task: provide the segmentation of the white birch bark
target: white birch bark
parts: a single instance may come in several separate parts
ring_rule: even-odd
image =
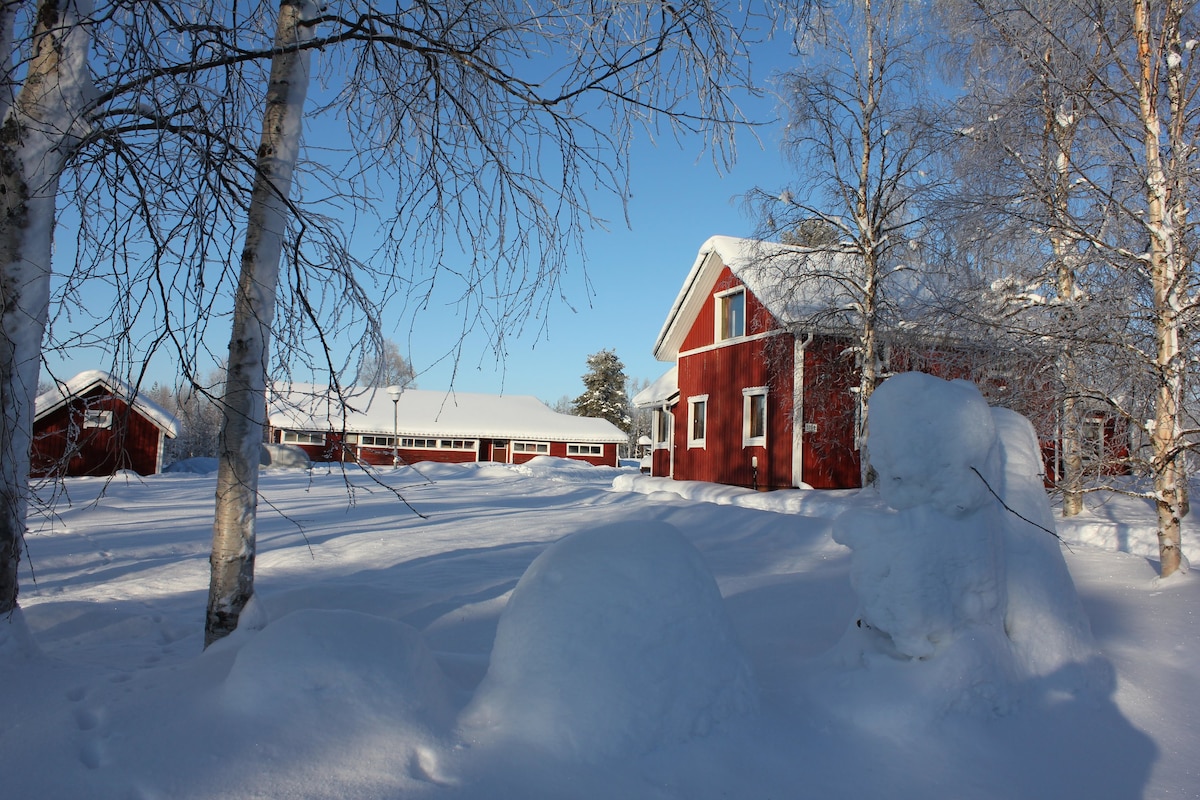
[[[1056,98],[1050,84],[1050,70],[1047,70],[1043,91],[1043,111],[1045,115],[1048,152],[1047,167],[1050,172],[1050,187],[1046,200],[1048,216],[1051,222],[1049,238],[1053,254],[1057,295],[1060,304],[1059,323],[1064,333],[1073,328],[1077,289],[1072,250],[1073,243],[1067,231],[1069,223],[1069,198],[1071,182],[1070,151],[1074,140],[1077,115],[1074,109],[1067,108],[1065,100]],[[1062,515],[1067,518],[1083,512],[1083,475],[1082,426],[1080,410],[1076,395],[1079,385],[1076,346],[1070,335],[1062,335],[1057,358],[1060,399],[1059,438],[1062,450]]]
[[[864,272],[861,287],[861,326],[859,332],[861,367],[858,397],[860,429],[857,433],[860,456],[860,478],[863,486],[868,486],[873,476],[868,447],[868,416],[870,401],[878,380],[878,354],[877,331],[881,268],[880,251],[882,245],[880,233],[884,220],[872,212],[874,179],[880,157],[877,149],[884,144],[873,140],[882,74],[876,63],[877,22],[871,2],[867,0],[863,8],[865,61],[860,98],[861,153],[853,214]]]
[[[271,332],[292,180],[299,152],[304,104],[309,80],[309,54],[295,48],[313,37],[313,25],[306,24],[318,14],[318,6],[311,0],[281,0],[257,163],[257,175],[252,191],[229,349],[221,431],[205,646],[235,630],[241,612],[253,593],[258,478],[265,410],[265,389]]]
[[[0,454],[0,614],[8,614],[16,607],[18,594],[18,566],[23,548],[34,403],[40,367],[42,341],[48,316],[55,203],[60,177],[71,152],[86,131],[85,115],[94,93],[86,64],[90,32],[86,21],[90,8],[78,0],[40,0],[37,6],[32,55],[18,93],[13,79],[12,64],[14,2],[0,6],[0,27],[9,56],[0,93],[0,106],[5,112],[0,132]]]
[[[1182,396],[1183,364],[1181,310],[1184,304],[1185,272],[1170,209],[1171,199],[1162,150],[1163,123],[1159,107],[1160,93],[1157,76],[1162,42],[1175,39],[1179,18],[1180,0],[1167,0],[1161,39],[1155,42],[1148,0],[1132,0],[1132,21],[1135,40],[1139,116],[1143,135],[1146,203],[1145,225],[1149,233],[1148,258],[1153,299],[1156,387],[1153,421],[1150,430],[1161,574],[1165,578],[1186,566],[1181,549],[1182,492],[1179,459],[1184,443],[1179,434],[1180,400]]]

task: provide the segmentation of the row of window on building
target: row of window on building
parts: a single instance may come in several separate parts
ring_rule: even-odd
[[[356,444],[364,447],[414,449],[449,450],[477,450],[479,442],[475,439],[453,439],[406,437],[366,434],[346,434],[345,444]],[[326,434],[317,432],[282,431],[282,443],[316,445],[325,445]],[[513,453],[550,454],[550,443],[543,441],[512,441]],[[603,444],[567,443],[567,455],[603,456]],[[497,448],[508,447],[509,441],[494,440],[492,445]]]
[[[766,446],[768,387],[743,388],[743,446]],[[704,448],[707,442],[707,424],[709,405],[709,394],[688,397],[688,448]],[[655,413],[655,431],[654,446],[659,447],[668,446],[674,418],[670,411],[659,409]]]

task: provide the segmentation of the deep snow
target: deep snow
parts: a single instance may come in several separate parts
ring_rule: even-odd
[[[1071,547],[1062,551],[1093,638],[1072,642],[1061,630],[1047,639],[1059,666],[1047,675],[1027,664],[1004,671],[1005,704],[956,704],[976,673],[935,653],[923,660],[871,658],[883,669],[847,665],[845,647],[861,634],[864,604],[850,585],[862,554],[835,541],[833,532],[864,516],[904,514],[865,493],[800,491],[765,494],[702,484],[682,484],[544,458],[522,467],[425,465],[393,471],[271,470],[262,475],[257,598],[237,634],[201,652],[214,477],[202,473],[70,480],[47,512],[33,519],[29,544],[37,579],[24,572],[23,616],[38,652],[22,642],[20,624],[0,625],[0,680],[8,689],[0,736],[7,763],[0,777],[5,798],[613,798],[1138,798],[1200,797],[1197,772],[1198,582],[1191,574],[1163,582],[1154,578],[1152,510],[1141,500],[1093,496],[1086,517],[1057,527]],[[924,520],[951,527],[963,518],[925,508]],[[410,514],[390,490],[399,489],[428,520]],[[1196,552],[1196,532],[1188,520],[1184,551]]]

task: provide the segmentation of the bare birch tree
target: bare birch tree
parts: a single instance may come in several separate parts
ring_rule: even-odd
[[[1153,423],[1147,422],[1152,445],[1151,466],[1157,515],[1161,575],[1166,577],[1187,566],[1181,550],[1181,521],[1186,494],[1182,455],[1189,444],[1183,427],[1183,400],[1186,369],[1188,331],[1195,326],[1196,266],[1187,248],[1187,216],[1199,197],[1196,168],[1198,158],[1196,84],[1197,73],[1189,50],[1186,63],[1181,32],[1186,12],[1196,8],[1183,0],[1167,0],[1152,14],[1148,0],[1132,0],[1131,23],[1136,55],[1130,70],[1137,94],[1137,117],[1142,129],[1142,159],[1145,199],[1143,222],[1149,237],[1148,252],[1140,256],[1150,277],[1154,333],[1154,366],[1157,379]],[[1194,12],[1189,22],[1196,23]]]
[[[71,152],[87,133],[84,114],[94,91],[88,69],[88,35],[85,8],[73,0],[41,0],[37,5],[26,63],[20,64],[10,54],[0,84],[0,187],[0,329],[0,508],[0,615],[8,615],[16,608],[18,591],[17,568],[23,546],[33,409],[41,361],[41,342],[45,328],[49,301],[54,218],[59,181]],[[13,32],[24,3],[0,3],[0,52],[11,54],[18,48]]]
[[[28,488],[29,450],[34,390],[44,348],[108,342],[115,358],[137,359],[129,330],[140,316],[158,316],[147,351],[172,343],[189,371],[188,344],[198,342],[201,325],[223,283],[220,263],[212,274],[209,255],[223,252],[219,243],[228,230],[213,220],[229,219],[236,206],[228,190],[253,169],[252,148],[242,143],[243,120],[230,113],[243,95],[231,63],[269,57],[270,51],[213,54],[212,44],[227,19],[224,9],[191,0],[151,3],[116,0],[93,10],[91,2],[44,1],[0,3],[5,59],[0,97],[3,114],[0,171],[10,212],[0,215],[0,240],[7,243],[0,261],[4,323],[0,346],[0,396],[4,405],[0,455],[0,609],[11,611],[16,605]],[[51,268],[55,227],[59,202],[75,208],[76,260]],[[92,280],[111,289],[114,300],[87,290]],[[169,306],[194,309],[175,317],[162,313]]]
[[[280,264],[288,222],[288,202],[299,153],[304,105],[308,90],[310,53],[302,46],[313,38],[318,6],[313,0],[281,0],[253,187],[251,191],[239,281],[236,295],[223,398],[210,583],[205,634],[205,646],[235,629],[241,610],[252,596],[258,480],[266,402],[265,391],[269,365],[270,330],[274,321]]]
[[[1045,4],[1023,0],[1003,4],[971,3],[992,26],[1024,31],[1020,36],[1006,34],[1032,76],[1050,89],[1040,113],[1048,144],[1022,166],[1027,197],[1039,197],[1043,210],[1023,220],[1047,239],[1059,281],[1050,288],[1071,314],[1042,329],[1048,341],[1069,342],[1075,367],[1060,372],[1066,394],[1088,386],[1147,439],[1145,455],[1135,448],[1129,463],[1145,470],[1154,485],[1148,495],[1157,506],[1162,575],[1167,576],[1185,566],[1179,546],[1179,521],[1188,504],[1183,457],[1191,441],[1181,402],[1186,393],[1187,344],[1195,334],[1197,287],[1194,222],[1188,216],[1196,201],[1200,78],[1193,54],[1196,42],[1182,33],[1197,26],[1196,4],[1180,0],[1152,4],[1139,0]],[[1029,158],[1028,140],[1010,139],[1002,149],[1008,165]],[[1122,375],[1126,389],[1106,395],[1096,385],[1097,375]],[[1101,294],[1099,281],[1109,281],[1116,290]],[[1080,267],[1098,270],[1079,282]]]
[[[1053,384],[1057,402],[1056,428],[1051,432],[1060,447],[1054,467],[1065,517],[1083,511],[1084,475],[1093,454],[1085,454],[1083,411],[1114,393],[1101,391],[1081,369],[1091,347],[1101,336],[1090,313],[1107,281],[1085,281],[1087,255],[1074,231],[1092,200],[1076,180],[1076,162],[1087,161],[1080,153],[1087,147],[1099,47],[1094,28],[1087,19],[1071,16],[1072,9],[1057,3],[1026,2],[1021,10],[988,0],[943,3],[942,12],[952,32],[962,36],[961,46],[950,50],[951,69],[958,72],[965,63],[976,76],[958,107],[957,132],[962,138],[957,149],[960,193],[953,195],[954,210],[943,216],[960,230],[958,235],[992,237],[1004,235],[1042,245],[1022,250],[1016,263],[1004,263],[987,293],[999,305],[992,322],[1036,350],[1051,342],[1056,351]],[[962,308],[964,314],[974,317],[980,309]]]
[[[803,294],[816,285],[836,285],[847,304],[822,312],[842,319],[855,343],[860,374],[857,396],[862,477],[865,484],[871,474],[864,427],[870,398],[880,378],[881,333],[895,318],[891,288],[897,276],[911,264],[912,250],[924,222],[918,202],[931,149],[930,127],[925,115],[927,88],[921,61],[923,48],[913,10],[905,0],[867,0],[830,9],[813,28],[812,41],[815,52],[785,77],[783,101],[790,115],[785,148],[799,175],[795,187],[782,191],[759,188],[752,192],[770,229],[783,230],[785,241],[795,231],[815,229],[835,232],[817,249],[849,256],[815,261],[829,266],[782,277]]]
[[[540,6],[461,0],[449,4],[385,10],[363,3],[329,4],[306,25],[320,34],[276,43],[274,64],[306,50],[319,49],[345,78],[345,89],[327,105],[338,110],[350,134],[357,169],[366,174],[385,172],[396,193],[384,252],[390,262],[409,266],[407,298],[414,307],[426,303],[431,284],[453,278],[464,287],[459,309],[465,326],[485,324],[502,353],[506,334],[532,317],[540,304],[557,296],[567,256],[592,218],[587,197],[594,186],[625,196],[627,151],[636,129],[660,123],[715,132],[738,116],[727,91],[738,82],[739,33],[720,7],[631,3],[599,5],[550,0]],[[272,231],[270,258],[250,251],[264,239],[264,221],[250,217],[239,287],[239,301],[231,347],[206,635],[206,644],[232,631],[253,590],[257,459],[273,307],[268,299],[278,288],[280,232]],[[285,257],[294,282],[281,297],[317,323],[309,303],[315,266],[306,254],[307,220],[295,217]],[[272,223],[282,223],[289,193],[282,183],[267,185]],[[275,131],[265,123],[260,159]],[[283,127],[298,137],[298,120]]]

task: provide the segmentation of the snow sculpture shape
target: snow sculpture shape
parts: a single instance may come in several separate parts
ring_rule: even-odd
[[[975,386],[963,381],[949,381],[911,372],[887,379],[872,396],[869,418],[868,451],[878,476],[878,502],[843,514],[835,523],[834,539],[854,550],[850,577],[861,608],[837,651],[844,665],[899,670],[895,663],[930,662],[928,681],[906,672],[907,690],[948,707],[1006,711],[1016,699],[1017,686],[1089,660],[1095,653],[1089,626],[1053,533],[1053,518],[1042,485],[1042,468],[1037,439],[1029,422],[1012,411],[989,408]]]
[[[441,728],[453,719],[446,681],[434,657],[417,630],[401,622],[347,610],[304,609],[289,613],[247,636],[236,656],[223,687],[223,698],[228,708],[262,718],[294,716],[296,708],[307,708],[330,724],[339,720],[378,716]]]
[[[307,469],[311,467],[310,458],[304,450],[296,445],[286,444],[263,444],[260,466],[275,469]]]
[[[489,670],[462,718],[464,735],[476,741],[514,740],[564,758],[591,761],[648,751],[660,745],[704,734],[713,724],[757,706],[749,667],[737,647],[719,590],[700,554],[675,528],[660,522],[637,522],[598,527],[569,535],[547,548],[526,570],[500,619]]]

